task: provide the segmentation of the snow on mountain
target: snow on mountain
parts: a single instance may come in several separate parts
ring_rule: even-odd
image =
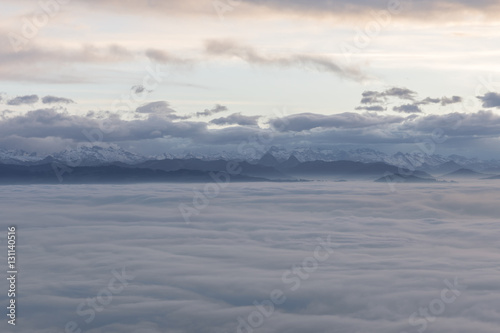
[[[360,162],[385,162],[389,157],[388,155],[382,152],[367,148],[362,148],[360,149],[350,150],[344,153],[344,155],[348,160]]]
[[[31,162],[35,162],[43,159],[45,157],[38,156],[37,153],[29,153],[23,150],[4,150],[0,149],[0,162],[7,164],[22,164]]]
[[[394,165],[409,168],[417,168],[423,165],[434,166],[438,166],[451,160],[443,156],[437,154],[431,155],[426,154],[422,152],[404,153],[399,152],[395,154],[384,159],[384,162]]]
[[[53,155],[55,159],[71,166],[92,166],[115,162],[120,162],[130,164],[138,163],[146,160],[146,158],[142,156],[129,152],[116,145],[100,146],[83,145],[75,149],[69,149]]]
[[[361,162],[378,162],[383,161],[389,156],[382,152],[367,148],[354,149],[350,150],[329,149],[325,149],[306,147],[299,147],[289,150],[283,148],[271,147],[267,152],[275,157],[279,161],[285,161],[292,155],[302,162],[313,161],[317,160],[330,161],[347,160]]]
[[[496,160],[492,160],[486,161],[475,158],[469,158],[457,155],[452,155],[447,157],[437,154],[430,155],[419,151],[408,153],[399,152],[391,155],[369,148],[363,148],[347,150],[331,149],[325,149],[306,147],[295,148],[290,150],[276,147],[271,147],[266,154],[272,154],[278,161],[283,162],[293,155],[301,162],[305,162],[318,160],[329,161],[337,161],[344,160],[368,163],[373,162],[381,162],[413,170],[416,169],[427,171],[443,170],[449,172],[456,170],[462,167],[466,167],[477,171],[496,170],[500,170],[500,161]]]
[[[493,171],[497,172],[500,168],[500,161],[496,160],[482,160],[475,158],[468,158],[458,155],[449,155],[449,159],[461,165],[466,168],[471,169],[482,172]]]
[[[451,155],[447,157],[438,154],[428,155],[421,152],[404,153],[400,152],[390,155],[373,149],[365,148],[346,150],[334,148],[326,149],[307,147],[298,147],[288,150],[282,147],[272,146],[265,152],[259,155],[250,157],[235,151],[225,151],[213,153],[204,153],[187,151],[179,153],[165,153],[158,155],[145,157],[125,150],[114,144],[104,145],[106,144],[94,145],[89,144],[80,146],[75,149],[70,149],[51,155],[42,155],[21,150],[0,150],[0,163],[7,164],[25,164],[48,163],[53,160],[57,160],[70,166],[92,166],[120,162],[128,164],[134,164],[149,160],[180,159],[188,159],[192,158],[204,160],[243,160],[256,162],[263,156],[267,156],[266,161],[274,157],[278,163],[283,163],[293,156],[293,163],[321,160],[326,161],[337,161],[344,160],[369,163],[374,162],[380,162],[411,169],[417,169],[432,172],[450,172],[463,167],[481,172],[483,171],[500,170],[500,161],[494,160],[485,161],[474,158],[469,158],[457,155]]]
[[[197,152],[186,151],[178,153],[165,153],[157,155],[152,155],[147,158],[151,160],[176,159],[190,159],[194,158],[207,161],[220,160],[248,160],[243,153],[241,154],[235,151],[233,152],[229,152],[225,151],[213,153],[203,153]]]

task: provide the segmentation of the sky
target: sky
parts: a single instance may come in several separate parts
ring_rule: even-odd
[[[418,143],[432,141],[437,145],[432,153],[461,155],[484,158],[500,158],[500,69],[498,62],[500,39],[499,24],[500,6],[497,1],[418,1],[269,0],[265,1],[229,0],[165,1],[153,0],[103,1],[63,0],[4,0],[0,6],[0,148],[50,153],[77,147],[82,144],[116,144],[127,150],[145,154],[184,151],[235,151],[243,143],[263,135],[272,136],[272,145],[286,147],[369,147],[387,152],[412,151]],[[435,143],[435,133],[441,133],[446,139]]]
[[[2,319],[0,326],[1,332],[46,333],[80,332],[99,333],[249,333],[244,325],[255,325],[255,332],[269,333],[338,332],[408,333],[497,333],[499,325],[500,287],[498,279],[500,253],[498,220],[500,195],[497,185],[490,182],[431,184],[397,184],[395,193],[385,183],[362,182],[337,183],[310,182],[306,183],[230,183],[187,225],[178,210],[178,204],[190,204],[193,199],[193,184],[173,184],[17,186],[0,186],[1,229],[13,224],[18,225],[18,320],[15,328]],[[7,279],[0,279],[0,289],[7,290]],[[0,303],[7,304],[7,292],[0,294]],[[263,316],[256,304],[265,306]]]

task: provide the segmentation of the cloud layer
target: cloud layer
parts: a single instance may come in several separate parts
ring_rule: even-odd
[[[70,148],[83,143],[95,142],[116,143],[127,149],[132,145],[142,155],[144,148],[148,153],[159,154],[188,148],[193,151],[216,150],[236,151],[244,143],[255,145],[264,150],[275,144],[290,148],[303,146],[316,147],[342,145],[368,146],[377,149],[386,144],[398,145],[401,150],[415,149],[415,142],[430,141],[437,131],[444,135],[435,149],[460,149],[454,153],[474,157],[490,155],[496,152],[495,143],[500,136],[500,116],[492,110],[467,113],[455,112],[436,115],[422,113],[417,98],[415,102],[393,107],[402,114],[378,113],[377,105],[368,104],[357,109],[365,112],[347,112],[329,115],[310,113],[302,113],[270,118],[233,112],[219,116],[215,116],[230,111],[226,106],[218,104],[203,111],[190,114],[179,113],[166,101],[151,102],[140,106],[134,111],[97,112],[91,111],[84,115],[71,113],[60,107],[41,108],[19,114],[9,110],[4,111],[0,120],[0,149],[20,148],[29,151],[40,151],[51,153]],[[51,101],[65,101],[67,98],[49,96]],[[446,98],[436,99],[434,103],[442,103]],[[31,96],[20,96],[24,102]],[[263,137],[269,138],[261,142],[257,139]],[[452,101],[458,98],[448,98]]]
[[[498,14],[499,8],[497,1],[486,0],[482,1],[460,0],[415,1],[397,0],[388,1],[384,0],[361,0],[349,1],[348,5],[345,0],[320,0],[312,2],[308,2],[301,0],[241,0],[229,2],[222,1],[213,3],[190,0],[180,2],[173,0],[150,0],[146,1],[138,0],[128,1],[126,6],[115,0],[90,1],[74,0],[71,5],[81,8],[139,15],[146,13],[153,15],[215,15],[217,6],[219,11],[233,13],[235,8],[244,8],[241,13],[235,13],[239,15],[255,15],[265,9],[272,12],[280,12],[299,13],[303,15],[318,16],[348,17],[352,18],[359,17],[364,18],[369,17],[374,11],[391,10],[396,18],[409,18],[423,20],[427,17],[435,20],[444,22],[459,18],[466,19],[468,14],[482,15],[486,17],[494,17]]]
[[[366,75],[358,69],[351,67],[346,67],[333,60],[326,57],[301,54],[293,54],[284,56],[280,55],[263,55],[253,48],[231,40],[209,40],[206,44],[206,52],[211,55],[230,57],[235,57],[251,64],[263,66],[294,67],[302,67],[307,69],[311,69],[322,72],[328,72],[357,81],[361,81],[367,79]]]
[[[356,110],[377,111],[385,111],[388,109],[387,104],[402,101],[411,102],[392,107],[392,110],[401,113],[422,113],[423,111],[421,105],[439,104],[443,106],[460,103],[463,101],[462,97],[458,96],[436,98],[428,97],[421,100],[417,99],[417,93],[407,88],[401,87],[393,87],[382,91],[365,91],[362,93],[361,106],[357,107]],[[492,95],[486,95],[489,97],[477,97],[480,99],[486,98],[491,99]],[[487,103],[485,101],[484,107]]]
[[[68,321],[73,321],[83,330],[94,333],[115,332],[126,333],[237,332],[239,317],[247,320],[257,309],[254,304],[269,300],[272,290],[282,290],[287,299],[257,328],[262,332],[330,332],[334,329],[347,332],[366,331],[377,333],[415,332],[426,324],[426,333],[497,333],[500,317],[492,310],[500,307],[500,285],[498,281],[499,244],[500,232],[497,221],[499,196],[496,184],[488,183],[417,185],[396,185],[398,193],[392,193],[386,183],[320,183],[303,184],[231,184],[187,225],[178,211],[179,203],[192,204],[193,185],[84,186],[57,186],[1,187],[2,229],[13,224],[18,226],[19,243],[18,256],[22,264],[18,327],[12,329],[2,320],[2,332],[61,333]],[[121,271],[122,267],[135,278],[100,309],[92,320],[85,302],[98,296],[113,277],[113,270]],[[445,280],[453,282],[457,278],[461,294],[430,322],[418,312],[420,308],[429,310],[447,286]],[[291,269],[303,267],[321,242],[326,242],[330,235],[333,253],[314,270],[290,274]],[[7,285],[4,279],[0,285],[6,291]],[[2,294],[0,300],[5,304],[6,296]],[[204,191],[202,184],[193,188]]]

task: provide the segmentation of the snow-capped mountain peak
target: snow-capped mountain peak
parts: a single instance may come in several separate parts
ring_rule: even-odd
[[[14,164],[20,164],[24,163],[35,162],[42,159],[43,157],[38,156],[37,153],[29,153],[23,150],[4,150],[0,149],[0,159],[3,163]]]
[[[116,145],[108,145],[104,146],[94,145],[82,145],[74,149],[69,149],[53,155],[55,159],[72,166],[90,166],[104,164],[106,163],[119,162],[130,164],[138,163],[147,159],[144,157],[127,151]]]

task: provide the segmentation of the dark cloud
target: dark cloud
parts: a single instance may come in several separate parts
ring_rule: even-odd
[[[414,104],[406,104],[402,105],[393,107],[393,110],[402,113],[421,113],[422,111],[418,105]]]
[[[328,72],[357,81],[365,80],[367,76],[357,69],[349,67],[343,67],[331,59],[325,57],[300,54],[293,54],[285,56],[273,56],[261,54],[252,47],[240,44],[234,41],[226,40],[211,40],[206,42],[206,52],[210,55],[228,57],[237,57],[250,64],[266,66],[293,67],[301,67],[316,70],[320,72]]]
[[[42,98],[42,103],[45,104],[53,104],[58,103],[67,104],[76,103],[71,99],[61,97],[51,96],[50,95]]]
[[[436,104],[440,103],[443,106],[447,106],[445,105],[460,103],[463,101],[462,97],[458,96],[452,96],[452,97],[432,98],[428,97],[420,101],[413,103],[416,105],[421,105]]]
[[[366,91],[362,93],[362,98],[361,103],[364,104],[369,104],[382,103],[385,101],[380,97],[382,97],[380,92],[375,91]]]
[[[459,144],[462,150],[472,146],[476,152],[480,150],[479,140],[497,140],[500,136],[500,116],[490,111],[482,111],[474,113],[453,113],[442,115],[426,115],[418,113],[409,115],[392,115],[372,113],[347,113],[328,115],[308,113],[296,114],[270,120],[270,128],[260,128],[256,122],[257,117],[248,117],[236,114],[214,120],[212,123],[233,126],[222,128],[209,129],[207,123],[187,120],[176,113],[167,102],[159,101],[146,104],[138,108],[136,113],[139,117],[134,120],[123,120],[118,113],[90,111],[79,116],[54,108],[34,110],[18,116],[10,112],[0,116],[0,145],[20,147],[43,147],[48,151],[51,144],[55,147],[89,141],[85,133],[92,133],[105,143],[125,144],[146,149],[153,147],[164,151],[167,145],[169,149],[186,149],[235,151],[241,143],[248,142],[262,133],[273,138],[273,145],[281,145],[287,147],[331,145],[336,144],[353,144],[366,146],[391,145],[414,145],[416,139],[428,139],[436,129],[442,129],[449,139],[445,145]]]
[[[275,11],[298,13],[302,15],[323,16],[328,15],[341,18],[356,18],[373,19],[373,15],[382,11],[390,15],[393,20],[407,19],[426,20],[431,20],[437,23],[453,22],[453,20],[466,20],[470,19],[470,12],[484,17],[493,18],[497,18],[500,12],[500,7],[497,1],[491,0],[474,1],[468,0],[450,0],[422,1],[398,0],[394,1],[368,0],[359,0],[349,1],[347,5],[345,0],[319,0],[315,1],[293,0],[242,0],[247,4],[251,4],[268,8]]]
[[[495,107],[496,108],[500,108],[500,93],[490,92],[482,96],[476,97],[479,99],[483,102],[483,107],[487,108],[491,108]]]
[[[36,103],[39,101],[39,97],[36,95],[27,95],[23,96],[19,96],[9,100],[7,102],[8,105],[17,106],[17,105],[32,104]]]
[[[452,96],[451,98],[447,97],[438,98],[434,98],[428,97],[420,101],[416,101],[413,103],[394,107],[393,110],[395,111],[407,113],[418,113],[422,112],[420,105],[438,104],[439,102],[443,106],[462,102],[462,98],[458,96]]]
[[[441,98],[441,105],[445,106],[449,104],[461,103],[462,102],[462,98],[459,96],[452,96],[451,98],[445,97]]]
[[[132,86],[131,90],[136,94],[139,94],[145,91],[145,87],[142,85],[134,85],[136,86]]]
[[[439,98],[434,98],[428,97],[424,99],[415,103],[417,105],[421,105],[436,104],[441,102],[441,99]]]
[[[419,101],[416,100],[417,93],[407,88],[393,87],[382,92],[374,91],[364,91],[362,94],[361,104],[385,104],[389,102],[389,98],[397,98],[397,99],[413,101],[413,103],[409,103],[402,105],[393,107],[394,111],[405,113],[418,113],[422,112],[420,105],[438,104],[439,103],[444,106],[451,104],[462,102],[462,98],[458,96],[435,98],[428,97]],[[379,111],[386,111],[385,107],[381,105],[374,106],[361,106],[356,108],[356,110]]]
[[[228,109],[227,107],[219,104],[218,104],[211,109],[206,109],[202,112],[200,112],[196,113],[196,116],[199,117],[209,116],[222,112],[227,111]]]
[[[159,101],[155,102],[152,102],[139,107],[136,110],[137,113],[153,115],[160,117],[164,117],[172,120],[183,119],[188,119],[188,116],[181,116],[175,115],[176,111],[170,107],[169,103],[165,101]]]
[[[417,93],[407,88],[393,87],[382,92],[374,91],[364,91],[362,94],[361,104],[376,104],[387,103],[389,98],[396,98],[402,100],[406,100],[413,101],[413,103],[409,103],[402,105],[393,107],[393,110],[402,113],[421,113],[422,109],[418,106],[423,105],[442,103],[440,104],[444,106],[450,104],[458,103],[462,101],[462,98],[458,96],[435,98],[428,97],[419,101],[416,100]],[[357,110],[380,111],[386,110],[384,107],[379,105],[380,106],[367,107],[361,106],[355,109]]]
[[[400,123],[404,118],[397,116],[381,116],[374,114],[345,113],[333,115],[324,115],[308,113],[304,113],[302,114],[297,114],[278,119],[271,120],[271,125],[280,131],[291,131],[298,132],[305,131],[317,128],[339,128],[350,129],[367,127],[393,123]]]
[[[140,113],[155,114],[172,114],[176,112],[175,110],[171,109],[168,102],[162,101],[156,101],[158,102],[153,102],[149,103],[137,108],[136,112]]]
[[[87,140],[83,132],[92,133],[97,131],[104,134],[102,139],[106,142],[137,141],[169,136],[196,140],[206,132],[207,123],[193,122],[175,122],[171,120],[178,118],[168,106],[161,102],[154,102],[141,107],[138,112],[147,115],[147,118],[130,121],[121,120],[117,114],[110,114],[104,119],[89,118],[85,116],[71,115],[66,112],[61,112],[54,109],[42,109],[31,111],[25,114],[0,121],[0,137],[18,136],[28,138],[39,138],[56,137],[73,140],[77,142]]]
[[[500,137],[500,116],[490,111],[479,111],[475,113],[452,113],[444,115],[428,115],[416,118],[411,122],[404,124],[403,128],[407,129],[411,128],[413,131],[422,132],[431,132],[438,128],[445,128],[448,135],[465,138],[472,141],[474,138],[487,137]]]
[[[409,100],[414,100],[417,93],[407,88],[393,87],[382,92],[374,91],[366,91],[362,93],[362,97],[361,104],[370,104],[381,103],[386,102],[388,97],[392,97],[400,99]]]
[[[414,100],[416,93],[416,92],[406,88],[393,87],[381,93],[384,95],[382,96],[398,97],[396,98],[410,100]]]
[[[240,113],[234,113],[236,114],[231,114],[230,116],[213,119],[210,123],[218,125],[231,125],[252,126],[256,126],[258,123],[259,116],[245,116]]]
[[[126,5],[116,0],[72,0],[70,6],[77,6],[72,10],[80,10],[85,9],[92,12],[106,11],[113,13],[125,13],[140,16],[155,16],[168,17],[174,15],[202,15],[212,17],[217,14],[214,5],[218,6],[222,11],[236,17],[245,16],[252,16],[261,17],[263,9],[283,15],[285,13],[298,14],[302,16],[322,17],[329,16],[339,19],[369,19],[373,20],[373,15],[382,11],[390,12],[393,20],[415,19],[443,24],[460,20],[465,20],[475,16],[480,16],[488,18],[496,18],[500,10],[498,2],[493,0],[483,0],[479,1],[461,0],[414,1],[406,0],[397,1],[375,0],[357,0],[349,1],[347,5],[345,0],[317,0],[313,1],[297,0],[247,0],[211,2],[202,2],[195,0],[186,0],[182,1],[174,0],[133,0],[127,1]],[[3,0],[9,2],[18,3],[18,0]],[[246,10],[235,10],[235,8],[243,8]]]
[[[356,110],[375,111],[386,111],[387,109],[388,108],[379,105],[375,105],[373,106],[364,106],[356,107]]]

